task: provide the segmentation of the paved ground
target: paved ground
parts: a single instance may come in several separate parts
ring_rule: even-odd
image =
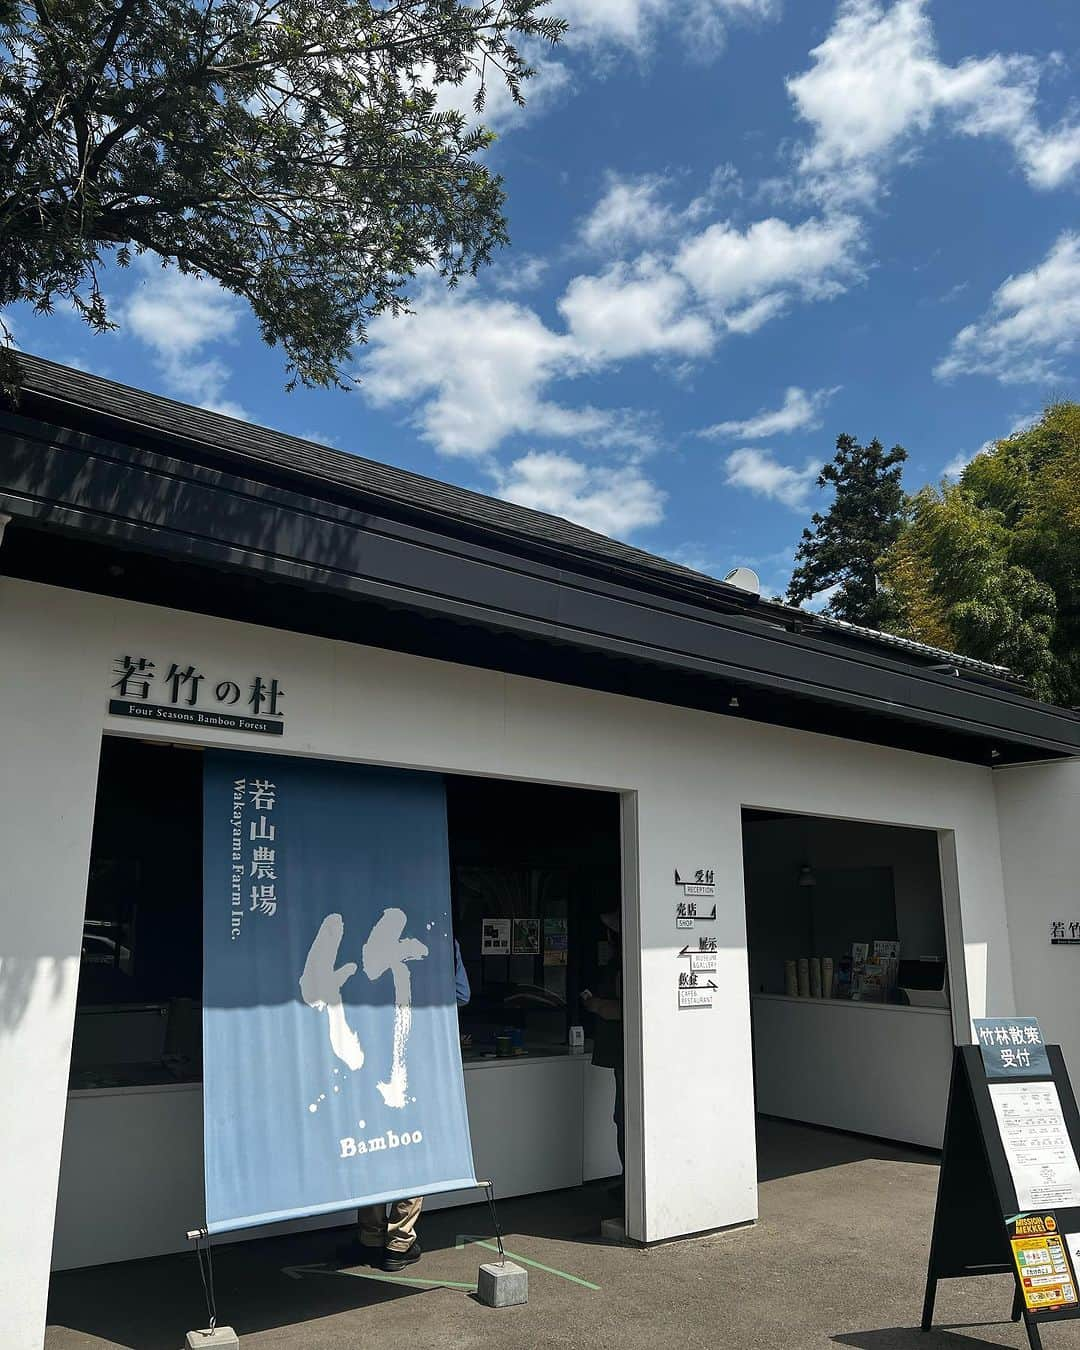
[[[458,1235],[490,1232],[485,1209],[439,1211],[424,1220],[425,1258],[409,1275],[456,1286],[404,1285],[341,1269],[333,1254],[341,1234],[317,1233],[221,1248],[214,1261],[221,1320],[237,1327],[245,1350],[343,1350],[362,1346],[414,1350],[514,1350],[553,1346],[584,1350],[730,1346],[745,1350],[809,1350],[837,1346],[868,1350],[962,1350],[1026,1344],[1021,1329],[1007,1322],[1012,1284],[1005,1276],[946,1283],[939,1292],[937,1318],[943,1329],[924,1335],[917,1331],[937,1173],[933,1156],[838,1134],[774,1122],[761,1123],[761,1221],[753,1228],[644,1250],[601,1243],[597,1229],[608,1200],[603,1186],[500,1204],[507,1249],[551,1269],[531,1268],[529,1305],[495,1312],[478,1304],[467,1289],[487,1251],[475,1245],[456,1246]],[[185,1255],[58,1275],[53,1283],[46,1350],[179,1350],[188,1327],[202,1324],[203,1299],[193,1256]],[[1080,1347],[1080,1323],[1045,1329],[1046,1350]]]

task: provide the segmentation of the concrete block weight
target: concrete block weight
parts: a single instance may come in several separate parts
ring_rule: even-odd
[[[212,1330],[192,1330],[187,1333],[185,1345],[185,1350],[239,1350],[239,1340],[237,1335],[231,1327],[218,1326]]]
[[[528,1277],[525,1269],[509,1261],[484,1264],[479,1267],[477,1290],[477,1297],[481,1303],[494,1308],[514,1306],[527,1303],[528,1293]]]

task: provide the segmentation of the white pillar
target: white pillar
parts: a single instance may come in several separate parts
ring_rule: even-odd
[[[57,1186],[63,1133],[101,728],[101,672],[95,659],[88,670],[80,665],[80,596],[0,578],[0,1074],[4,1104],[0,1119],[0,1302],[4,1350],[38,1350],[43,1345]],[[33,601],[45,591],[55,602],[45,607],[45,620]]]

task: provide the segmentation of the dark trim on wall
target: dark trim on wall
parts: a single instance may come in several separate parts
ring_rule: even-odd
[[[453,627],[455,642],[431,641],[441,658],[600,687],[594,667],[615,664],[618,685],[629,683],[641,696],[683,704],[695,689],[694,706],[715,706],[718,687],[757,704],[743,715],[795,726],[807,720],[789,709],[813,704],[815,721],[851,738],[911,744],[914,727],[930,752],[987,763],[1080,753],[1080,721],[1068,711],[1035,702],[997,683],[976,684],[874,651],[857,650],[774,625],[747,603],[697,603],[662,585],[646,588],[553,562],[296,491],[153,450],[8,412],[0,415],[0,508],[14,516],[13,541],[0,549],[0,567],[29,578],[80,587],[77,567],[68,578],[49,564],[47,539],[67,540],[67,560],[74,543],[185,566],[190,589],[180,604],[161,567],[145,569],[157,588],[140,599],[211,613],[230,608],[230,617],[294,628],[293,611],[321,600],[321,632],[340,639],[413,649],[424,645],[416,629]],[[276,596],[270,605],[254,601],[255,590]],[[627,682],[627,668],[650,672]],[[381,616],[397,613],[396,627]]]

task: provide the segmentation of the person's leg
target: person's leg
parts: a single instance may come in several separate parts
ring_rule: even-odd
[[[360,1207],[357,1212],[358,1233],[359,1241],[362,1247],[381,1252],[387,1241],[387,1219],[386,1206],[382,1204]]]
[[[397,1200],[390,1207],[390,1212],[386,1227],[383,1267],[390,1270],[398,1269],[419,1259],[421,1249],[416,1233],[416,1225],[422,1209],[422,1197]]]

